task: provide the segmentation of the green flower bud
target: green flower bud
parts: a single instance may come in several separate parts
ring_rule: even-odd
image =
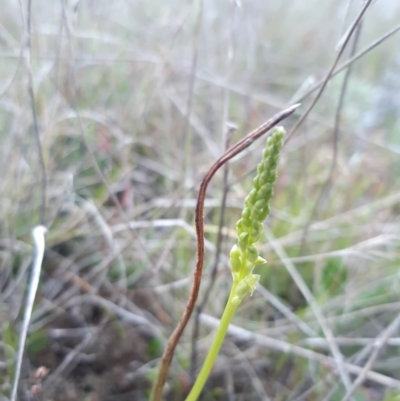
[[[261,209],[253,209],[252,212],[252,218],[258,221],[263,221],[265,218],[266,217],[264,212],[265,208]]]
[[[259,265],[267,263],[267,260],[259,256],[258,257],[254,262],[254,263],[256,266]]]
[[[235,293],[235,297],[233,298],[233,302],[238,303],[236,304],[240,303],[244,296],[249,293],[251,295],[252,295],[259,281],[260,277],[259,275],[258,275],[251,274],[247,276],[237,285]]]
[[[279,153],[278,153],[274,155],[271,155],[268,160],[269,166],[276,165],[278,164],[279,158]]]
[[[252,201],[250,197],[251,196],[247,196],[244,201],[245,208],[246,207],[251,208],[252,206]]]
[[[241,251],[244,252],[247,250],[249,239],[249,234],[248,232],[244,232],[239,235],[238,244]]]
[[[263,185],[268,182],[269,176],[269,175],[268,171],[264,171],[263,173],[259,175],[259,181],[260,185]]]
[[[272,184],[268,182],[269,183],[266,183],[262,186],[258,192],[259,193],[261,191],[265,194],[272,189],[273,189],[273,185]]]
[[[245,278],[245,281],[249,289],[250,295],[252,295],[260,279],[260,275],[251,274]]]
[[[276,126],[274,129],[274,134],[277,138],[282,139],[284,138],[285,134],[285,129],[281,126]]]
[[[260,192],[257,197],[257,200],[262,200],[265,202],[263,203],[268,203],[271,199],[274,193],[273,189],[271,187],[270,189],[263,192]]]
[[[245,295],[249,292],[249,288],[245,281],[243,279],[242,282],[241,280],[236,288],[235,293],[234,299],[233,297],[232,301],[233,303],[238,304],[239,304]]]
[[[236,273],[240,272],[242,264],[241,259],[241,254],[240,250],[237,245],[234,245],[231,250],[230,253],[230,265],[232,273]]]
[[[253,245],[249,245],[247,249],[247,257],[248,261],[253,263],[257,260],[258,256],[258,252],[257,248]]]
[[[251,212],[250,208],[246,207],[245,207],[242,212],[242,221],[243,225],[249,227],[251,225],[250,216],[251,216]]]
[[[273,194],[273,189],[271,183],[266,183],[258,190],[257,195],[257,199],[265,199],[265,202],[268,202],[271,198]]]
[[[273,158],[272,157],[269,161],[268,165],[268,169],[276,169],[278,162],[278,160]]]
[[[251,243],[254,243],[258,241],[261,235],[262,229],[263,229],[263,225],[259,222],[257,221],[253,221],[253,222],[250,233],[250,239]]]
[[[253,180],[253,187],[258,190],[260,186],[258,178],[258,174]]]
[[[268,182],[272,184],[274,184],[276,182],[277,176],[277,171],[276,169],[272,169],[268,171]]]
[[[268,143],[268,139],[267,142],[267,147],[265,148],[264,149],[262,153],[262,160],[260,164],[264,164],[264,161],[268,159],[269,158]]]
[[[245,264],[241,273],[242,273],[241,275],[242,279],[248,275],[251,274],[254,269],[255,265],[254,263],[247,260]]]
[[[267,148],[268,150],[269,155],[268,159],[272,156],[270,155],[274,155],[276,150],[275,145],[272,141],[271,142],[268,146]]]
[[[242,219],[240,219],[236,224],[236,229],[238,236],[243,232],[245,231],[245,228],[243,224]]]
[[[268,215],[270,211],[270,207],[269,204],[266,204],[264,208],[258,211],[257,210],[257,215],[258,216],[254,215],[255,216],[253,217],[259,221],[264,221]]]
[[[259,209],[262,209],[264,207],[266,203],[264,199],[260,199],[262,200],[257,200],[254,204],[252,211],[255,209],[261,210]]]
[[[253,204],[256,198],[257,194],[257,191],[254,187],[250,192],[248,198],[249,196],[249,199],[251,203],[252,204]]]

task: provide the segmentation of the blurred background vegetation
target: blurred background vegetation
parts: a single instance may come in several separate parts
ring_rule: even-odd
[[[342,38],[362,8],[362,0],[320,1],[122,1],[2,1],[0,17],[0,186],[0,400],[9,397],[14,358],[32,257],[31,229],[40,223],[49,228],[44,263],[24,360],[19,400],[146,400],[165,341],[177,323],[188,295],[195,259],[194,206],[200,179],[224,149],[228,135],[232,144],[287,105],[302,98],[302,106],[283,124],[290,132],[317,94],[308,90],[325,77],[336,57]],[[258,269],[262,282],[254,295],[243,300],[204,393],[202,400],[345,400],[400,400],[399,264],[400,258],[400,66],[399,33],[395,33],[330,79],[315,107],[284,147],[276,191],[260,247],[269,264]],[[165,393],[168,400],[183,400],[206,353],[229,291],[231,279],[226,257],[235,239],[235,226],[265,142],[264,137],[231,162],[226,185],[221,172],[214,178],[206,200],[206,264],[200,300],[212,280],[214,285],[200,316],[198,333],[193,336],[193,320],[180,342]],[[346,47],[339,65],[400,25],[400,5],[394,0],[374,1]],[[368,363],[368,367],[350,397],[351,386]],[[44,379],[37,371],[41,366],[50,370]],[[216,246],[218,231],[222,230],[222,246]],[[218,269],[215,279],[209,277],[216,262]]]

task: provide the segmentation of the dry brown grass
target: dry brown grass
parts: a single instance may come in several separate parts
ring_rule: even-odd
[[[49,228],[42,274],[31,322],[21,379],[19,400],[26,400],[33,390],[45,400],[105,400],[146,399],[160,352],[184,309],[195,261],[194,202],[202,176],[222,153],[227,120],[237,124],[234,142],[293,100],[304,97],[302,109],[285,126],[290,131],[313,100],[316,92],[306,93],[327,74],[337,54],[335,48],[360,10],[360,2],[239,2],[128,2],[118,1],[55,2],[33,1],[30,14],[26,4],[4,1],[0,18],[0,186],[3,196],[0,205],[0,398],[9,398],[14,366],[14,360],[32,254],[31,229],[41,222]],[[342,85],[346,68],[331,79],[314,108],[285,147],[277,190],[262,247],[269,264],[263,270],[260,290],[240,306],[232,335],[228,338],[202,399],[342,400],[347,394],[330,354],[333,346],[343,359],[342,374],[352,387],[364,366],[369,367],[352,398],[358,400],[396,400],[400,390],[398,331],[391,326],[397,319],[399,304],[399,250],[400,176],[398,32],[361,55],[357,55],[400,24],[400,9],[396,2],[383,0],[374,3],[363,21],[347,86]],[[219,268],[202,320],[196,348],[199,364],[208,348],[212,319],[220,316],[230,285],[226,254],[232,243],[231,235],[258,159],[257,144],[231,162]],[[222,187],[222,173],[211,184],[205,204],[206,265],[202,292],[207,286],[215,257]],[[166,391],[167,399],[180,400],[190,386],[191,327],[179,344]],[[339,62],[339,67],[351,57],[351,40]],[[41,365],[50,369],[46,378],[33,377]],[[340,116],[336,143],[334,137],[337,112]],[[377,348],[375,339],[385,339],[387,346]],[[30,43],[27,47],[27,28],[30,20]],[[333,176],[328,180],[333,160],[335,164]]]

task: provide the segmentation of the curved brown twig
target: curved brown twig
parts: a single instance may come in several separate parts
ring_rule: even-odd
[[[257,139],[270,130],[270,129],[293,113],[300,104],[296,104],[278,113],[255,130],[250,133],[232,147],[214,163],[203,179],[199,190],[195,212],[195,222],[197,238],[197,260],[192,287],[185,309],[177,326],[171,335],[168,341],[160,362],[159,372],[152,390],[150,401],[161,401],[163,388],[168,372],[169,367],[176,347],[193,311],[198,295],[202,277],[204,258],[204,202],[208,185],[214,175],[225,163],[251,145]]]

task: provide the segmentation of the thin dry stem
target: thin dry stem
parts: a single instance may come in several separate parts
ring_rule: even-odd
[[[77,96],[78,90],[76,78],[76,70],[74,52],[74,47],[73,47],[71,31],[65,4],[65,0],[61,0],[63,17],[69,45],[70,59],[73,65],[71,77],[73,93],[72,106],[74,111],[75,111],[82,140],[88,153],[90,161],[98,177],[107,190],[108,194],[122,217],[129,226],[129,220],[120,202],[115,194],[112,190],[106,178],[102,172],[98,164],[88,141],[86,134],[77,100]],[[148,252],[141,239],[132,228],[130,232],[133,238],[141,247],[148,263],[154,268],[154,266]]]
[[[345,75],[343,80],[339,97],[337,109],[335,115],[335,119],[333,133],[333,139],[332,162],[326,179],[320,190],[319,194],[312,209],[310,216],[304,227],[304,231],[299,253],[300,257],[303,252],[306,242],[309,227],[317,212],[323,199],[326,199],[328,195],[330,186],[331,186],[337,162],[339,137],[341,118],[341,113],[344,105],[344,101],[352,68],[352,65],[349,65],[346,70]],[[360,21],[356,28],[356,30],[352,44],[350,57],[353,57],[356,51],[360,36],[362,27],[362,21]]]
[[[214,264],[211,273],[208,287],[206,289],[202,300],[197,308],[195,318],[192,337],[191,373],[192,380],[194,378],[197,360],[196,344],[199,332],[199,316],[207,303],[213,287],[217,274],[223,237],[222,232],[226,207],[226,202],[228,191],[228,172],[229,174],[228,164],[225,164],[224,171],[222,189],[223,192],[221,202],[217,236],[215,257]],[[229,132],[225,144],[225,152],[229,147],[230,137]]]
[[[343,63],[336,69],[332,73],[330,76],[330,79],[337,75],[346,69],[351,65],[358,60],[363,57],[376,47],[378,46],[393,35],[400,31],[400,25],[397,26],[383,35],[378,39],[374,41],[352,57],[351,57]],[[325,83],[326,77],[313,85],[308,91],[304,93],[299,97],[293,98],[292,102],[301,102],[310,95],[321,87]]]
[[[43,149],[40,136],[39,128],[33,84],[33,78],[31,62],[31,28],[32,0],[28,1],[26,28],[26,43],[27,53],[26,62],[28,73],[28,91],[33,121],[33,130],[38,149],[39,160],[41,171],[42,198],[40,212],[40,223],[45,226],[46,223],[45,218],[45,214],[47,206],[47,177]]]
[[[346,394],[341,401],[347,401],[351,398],[355,391],[365,380],[367,378],[368,372],[370,372],[380,353],[393,333],[397,330],[400,324],[400,314],[398,314],[391,324],[381,334],[376,340],[374,344],[375,348],[369,359],[353,384],[350,390]]]
[[[274,237],[272,233],[268,230],[266,230],[266,234],[268,241],[272,246],[282,261],[284,265],[304,297],[310,306],[327,340],[338,370],[342,381],[347,391],[351,388],[351,381],[347,371],[344,368],[344,358],[339,348],[334,339],[333,334],[330,328],[327,324],[320,308],[314,297],[295,266],[289,258],[280,243]]]
[[[367,0],[363,6],[360,12],[353,23],[345,36],[335,59],[324,80],[317,94],[307,109],[302,116],[297,122],[290,132],[287,137],[286,142],[288,142],[297,130],[307,117],[318,101],[322,94],[334,71],[336,66],[348,43],[352,35],[359,23],[362,19],[365,13],[371,4],[373,0]]]

